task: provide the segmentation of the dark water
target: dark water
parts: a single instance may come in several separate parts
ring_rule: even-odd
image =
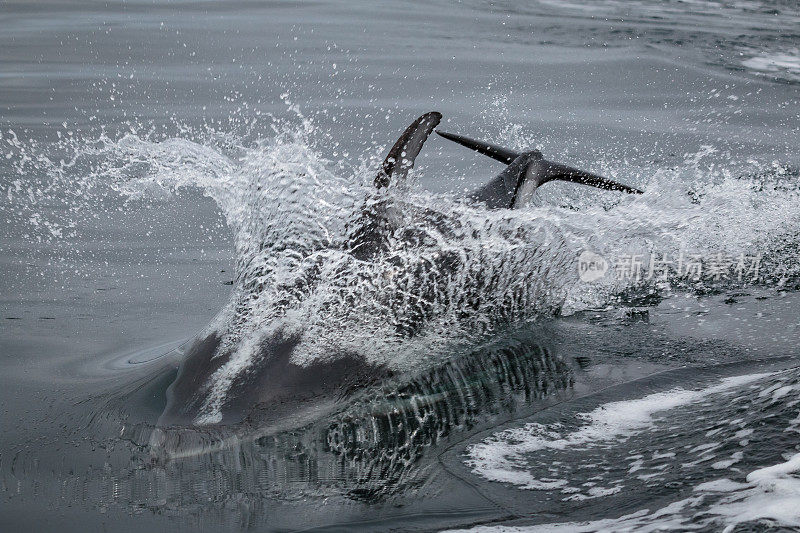
[[[794,2],[539,2],[521,6],[508,2],[283,3],[240,2],[0,3],[0,366],[0,524],[3,530],[434,530],[476,527],[555,531],[800,529],[798,318],[800,12]],[[536,146],[552,159],[611,176],[647,191],[637,197],[549,183],[525,210],[491,212],[464,204],[457,197],[499,172],[498,164],[431,137],[418,160],[411,189],[400,193],[406,244],[389,261],[357,262],[341,245],[386,151],[410,120],[431,109],[444,113],[443,128],[520,150]],[[196,418],[166,423],[167,389],[184,357],[203,349],[202,340],[215,338],[227,358],[203,384]],[[674,261],[668,276],[625,276],[619,264],[654,255]],[[587,250],[606,259],[611,269],[599,280],[581,280],[577,260]],[[266,358],[258,348],[278,334],[298,342],[287,360]],[[676,271],[677,257],[700,257],[705,273],[697,277]],[[430,274],[443,256],[453,268],[450,277]],[[236,405],[237,420],[223,420],[228,405]],[[749,267],[737,275],[736,258],[747,258]]]

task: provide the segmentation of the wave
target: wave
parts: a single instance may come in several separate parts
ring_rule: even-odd
[[[563,516],[571,516],[578,508],[589,516],[607,516],[606,509],[617,509],[616,516],[582,522],[548,523],[512,528],[521,532],[554,531],[608,531],[697,530],[777,527],[796,528],[800,523],[796,507],[800,465],[793,436],[798,430],[797,406],[800,401],[797,367],[765,373],[737,375],[698,389],[685,388],[624,401],[607,403],[577,417],[587,425],[566,434],[562,425],[554,421],[541,425],[533,424],[500,432],[471,448],[469,463],[482,475],[544,494],[540,500],[560,506]],[[508,531],[502,526],[477,527],[469,531]],[[664,486],[680,499],[665,501]]]
[[[795,83],[799,81],[797,59],[797,26],[800,16],[796,2],[781,0],[753,0],[743,1],[711,0],[638,0],[626,2],[615,0],[601,0],[590,4],[565,0],[541,0],[523,5],[502,6],[497,9],[514,14],[514,40],[530,38],[527,29],[541,19],[549,20],[553,17],[564,17],[565,23],[547,26],[547,35],[537,43],[573,47],[628,47],[632,44],[658,50],[678,61],[723,68],[727,70],[747,73],[782,83]],[[483,2],[475,2],[475,10],[485,9]]]
[[[723,393],[769,376],[769,374],[753,374],[726,378],[716,385],[698,390],[690,390],[679,388],[652,394],[639,399],[607,403],[588,413],[578,413],[575,418],[586,423],[565,434],[561,424],[546,426],[536,423],[529,424],[521,428],[509,429],[494,435],[481,443],[470,446],[468,463],[475,473],[490,480],[511,483],[525,489],[539,490],[559,488],[563,490],[569,482],[565,479],[535,479],[529,473],[520,471],[518,467],[524,463],[523,457],[543,450],[584,450],[592,448],[606,448],[654,426],[654,416],[666,411],[697,402],[705,397]],[[620,487],[598,491],[598,487],[591,487],[589,497],[615,493],[621,491]]]

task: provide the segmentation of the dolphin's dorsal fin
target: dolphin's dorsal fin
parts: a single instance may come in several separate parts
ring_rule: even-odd
[[[398,226],[400,210],[396,206],[393,198],[381,195],[368,195],[358,217],[348,224],[348,237],[347,242],[349,251],[356,259],[366,261],[389,249],[390,237]],[[374,181],[375,186],[380,189],[403,180],[413,166],[415,160],[425,142],[443,116],[437,112],[429,112],[416,119],[403,133],[392,147]]]
[[[497,176],[471,194],[470,199],[482,203],[490,209],[512,208],[521,206],[519,200],[522,187],[526,182],[526,174],[531,165],[537,161],[541,160],[541,154],[537,152],[521,153]],[[529,180],[533,187],[532,192],[540,184]]]
[[[376,188],[387,187],[392,181],[399,182],[405,177],[413,166],[415,159],[420,152],[423,145],[431,133],[441,120],[441,113],[435,112],[428,112],[415,120],[402,134],[391,149],[383,162],[380,170],[374,181]]]

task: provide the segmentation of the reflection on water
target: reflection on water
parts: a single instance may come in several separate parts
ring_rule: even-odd
[[[513,412],[520,406],[570,388],[573,384],[571,367],[553,355],[547,347],[537,344],[530,339],[513,338],[498,345],[473,352],[466,357],[453,359],[404,383],[380,389],[374,397],[362,399],[331,422],[324,431],[324,451],[333,454],[339,463],[346,467],[356,486],[349,491],[351,495],[375,495],[400,489],[413,478],[415,464],[422,459],[427,449],[449,439],[452,435],[467,431],[499,414]]]
[[[222,484],[220,494],[230,494],[244,477],[257,494],[273,493],[288,497],[299,492],[340,493],[351,497],[373,499],[404,490],[415,483],[428,449],[533,402],[570,389],[573,384],[572,369],[549,349],[528,336],[516,336],[457,357],[416,375],[390,379],[355,395],[335,414],[301,428],[276,433],[269,429],[243,425],[234,430],[195,428],[157,429],[151,451],[158,459],[154,471],[168,470],[170,479],[186,479],[186,473],[196,470]],[[238,464],[236,469],[229,469],[228,464]]]
[[[514,414],[530,412],[553,398],[569,395],[574,383],[573,368],[530,334],[516,334],[415,374],[393,377],[340,401],[339,410],[304,427],[278,431],[245,423],[226,429],[168,427],[155,429],[150,423],[132,422],[141,409],[157,410],[159,405],[143,405],[145,399],[160,394],[175,376],[171,371],[107,403],[110,411],[89,421],[88,434],[109,436],[90,445],[105,450],[106,462],[99,470],[94,461],[82,471],[55,472],[53,483],[39,484],[36,464],[26,463],[25,471],[4,472],[4,485],[16,484],[18,493],[32,499],[47,493],[54,500],[107,510],[113,508],[134,512],[210,514],[231,524],[231,509],[238,509],[234,522],[268,519],[270,524],[283,523],[290,519],[276,515],[286,506],[312,496],[329,506],[346,507],[348,501],[374,504],[409,495],[430,480],[430,468],[441,449]]]

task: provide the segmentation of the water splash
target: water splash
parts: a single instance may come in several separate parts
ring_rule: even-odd
[[[782,283],[796,275],[797,236],[800,231],[800,200],[795,170],[775,164],[731,160],[725,168],[708,161],[713,147],[686,156],[677,168],[622,169],[619,173],[648,191],[639,197],[602,193],[568,192],[557,202],[517,211],[489,211],[448,196],[396,188],[377,200],[390,203],[399,218],[386,251],[367,260],[355,256],[346,246],[352,229],[375,194],[364,174],[369,165],[362,159],[349,166],[325,158],[315,143],[315,125],[299,113],[295,121],[270,120],[271,137],[236,136],[208,129],[166,139],[133,132],[115,139],[104,134],[88,142],[68,133],[50,147],[19,139],[12,131],[1,138],[8,148],[0,208],[11,222],[28,226],[42,238],[67,240],[110,197],[163,202],[187,188],[198,189],[214,201],[225,218],[236,248],[236,277],[230,301],[205,332],[220,337],[220,366],[209,383],[202,422],[216,422],[228,391],[262,357],[261,342],[279,333],[304,339],[291,357],[300,366],[344,354],[360,353],[370,363],[404,370],[448,351],[454,345],[480,341],[499,326],[614,304],[614,298],[634,288],[655,293],[676,287],[707,288],[710,280],[620,278],[612,271],[590,284],[578,278],[577,259],[587,249],[609,260],[632,255],[725,254],[729,256],[762,254],[766,258],[758,278],[747,282]],[[520,137],[519,128],[510,128],[505,136]],[[46,205],[58,204],[63,210],[46,210]]]

